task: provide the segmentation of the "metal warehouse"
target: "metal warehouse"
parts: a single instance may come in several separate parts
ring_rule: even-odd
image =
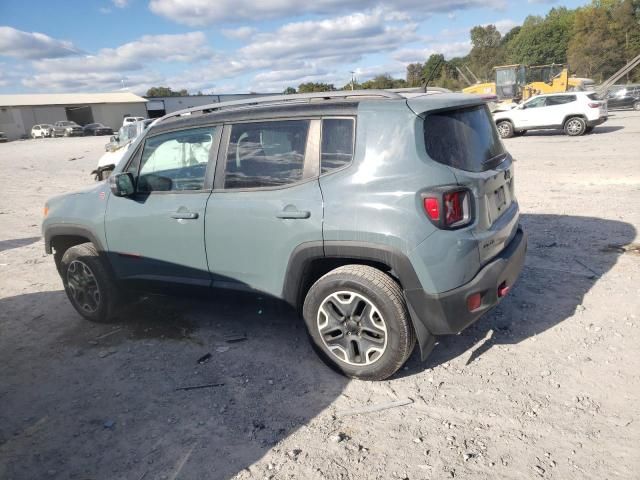
[[[146,99],[129,92],[113,93],[79,94],[32,94],[0,95],[0,130],[6,133],[10,140],[28,137],[33,125],[40,124],[52,124],[58,121],[67,120],[74,121],[82,126],[91,123],[98,122],[117,130],[122,126],[122,121],[125,116],[134,116],[147,117]]]

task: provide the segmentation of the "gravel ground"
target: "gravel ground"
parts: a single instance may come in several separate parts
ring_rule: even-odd
[[[209,300],[148,298],[131,307],[123,322],[99,326],[82,320],[67,302],[51,256],[45,256],[39,228],[44,201],[52,195],[71,191],[91,182],[89,174],[103,150],[104,138],[47,139],[0,144],[0,361],[0,479],[143,479],[294,478],[317,479],[532,478],[567,479],[640,478],[640,351],[640,255],[620,248],[637,241],[640,224],[640,113],[617,112],[591,135],[575,139],[553,133],[531,133],[505,142],[516,159],[516,187],[530,244],[526,267],[516,287],[500,306],[460,335],[443,338],[425,364],[414,355],[402,371],[389,381],[373,383],[346,380],[319,362],[309,345],[301,321],[287,309],[264,299],[230,295]],[[408,404],[377,412],[350,414],[354,410],[403,400]],[[219,383],[211,388],[182,391],[178,387]],[[246,334],[246,341],[227,343],[230,334]],[[209,352],[212,358],[199,365],[198,359]]]

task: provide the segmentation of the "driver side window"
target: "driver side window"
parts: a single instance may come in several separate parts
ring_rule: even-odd
[[[204,179],[216,127],[207,127],[167,133],[151,137],[146,140],[140,159],[140,164],[137,185],[137,192],[202,190],[204,186]]]
[[[526,108],[536,108],[545,106],[546,97],[540,97],[536,98],[525,104]]]

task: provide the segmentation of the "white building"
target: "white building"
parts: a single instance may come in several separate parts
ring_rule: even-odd
[[[147,117],[146,99],[129,92],[119,92],[117,93],[78,94],[30,94],[0,95],[0,131],[4,132],[10,140],[28,137],[33,125],[40,124],[52,124],[57,121],[68,120],[74,121],[80,125],[97,122],[110,127],[117,131],[122,125],[123,116],[136,116]]]

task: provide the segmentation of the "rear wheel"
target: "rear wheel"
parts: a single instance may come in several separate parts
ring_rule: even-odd
[[[564,129],[565,133],[570,136],[578,136],[583,135],[586,131],[587,126],[585,120],[579,117],[574,117],[569,119],[565,122]]]
[[[407,360],[415,346],[415,337],[402,291],[396,282],[380,270],[365,265],[347,265],[333,270],[321,278],[311,287],[304,302],[303,315],[314,346],[324,360],[331,366],[347,376],[367,380],[383,380],[394,374]]]
[[[510,138],[514,136],[514,130],[513,126],[511,122],[507,120],[502,120],[504,121],[499,121],[497,124],[497,129],[499,134],[501,138]]]
[[[78,313],[87,320],[98,322],[106,322],[112,318],[120,305],[121,296],[118,288],[102,259],[99,255],[94,245],[89,242],[71,247],[65,252],[60,261],[59,270],[67,296]]]
[[[634,110],[639,111],[640,111],[640,100],[639,100],[635,102],[634,101],[633,108]]]

